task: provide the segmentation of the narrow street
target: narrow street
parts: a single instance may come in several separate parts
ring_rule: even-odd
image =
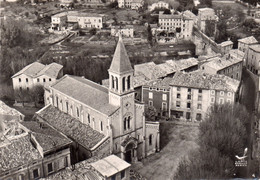
[[[252,174],[254,173],[255,175],[258,165],[258,161],[252,157],[252,149],[254,145],[254,143],[256,143],[254,135],[255,130],[254,129],[254,122],[256,117],[254,115],[255,105],[256,96],[255,92],[255,88],[256,88],[253,80],[245,69],[243,69],[242,82],[241,89],[242,87],[242,92],[240,102],[242,104],[246,107],[249,113],[250,114],[254,116],[251,120],[248,124],[247,129],[248,135],[247,140],[248,154],[247,152],[248,157],[247,162],[248,160],[248,164],[247,167],[239,167],[239,172],[238,177],[243,178],[252,178]]]

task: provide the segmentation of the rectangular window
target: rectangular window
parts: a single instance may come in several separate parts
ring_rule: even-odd
[[[28,82],[28,78],[26,78],[26,82]]]
[[[149,99],[153,99],[153,93],[151,92],[149,92]]]
[[[202,108],[202,104],[198,104],[197,106],[198,107],[196,108],[201,110]]]
[[[165,94],[163,94],[162,98],[165,102],[167,99],[167,95]]]
[[[125,176],[125,170],[121,171],[121,178],[122,180]]]
[[[181,105],[180,101],[176,101],[176,107],[180,107],[180,103]]]
[[[101,120],[100,123],[100,130],[103,131],[103,125]]]
[[[223,96],[224,96],[224,91],[220,91],[220,95]]]
[[[49,78],[49,81],[51,81],[51,78]]]
[[[215,98],[213,97],[211,97],[211,103],[215,103]]]
[[[162,108],[163,112],[165,110],[167,110],[167,103],[163,102],[162,104]]]
[[[190,116],[190,112],[186,112],[186,119],[189,119],[187,120],[191,119]]]
[[[111,176],[111,180],[116,180],[116,175],[112,175],[114,176]]]
[[[34,179],[39,178],[39,173],[38,169],[34,169],[33,172],[33,177]]]
[[[202,101],[202,95],[198,95],[198,101]]]
[[[224,104],[224,99],[222,98],[220,98],[219,101],[220,104]]]
[[[53,171],[53,163],[50,163],[46,166],[48,166],[48,173],[54,172]]]
[[[202,89],[199,89],[199,93],[202,93]]]
[[[191,103],[188,102],[187,104],[187,108],[190,108],[191,107]]]
[[[21,78],[19,78],[19,82],[21,82]]]
[[[211,95],[215,95],[215,91],[213,90],[211,90]]]
[[[43,78],[43,82],[46,82],[45,78]]]
[[[177,87],[177,91],[181,91],[181,88],[179,87]]]
[[[189,93],[187,96],[188,101],[189,100],[191,99],[191,95]]]
[[[153,101],[149,101],[149,106],[153,106]]]
[[[37,80],[38,83],[40,81],[38,77]]]
[[[181,94],[179,93],[177,93],[177,98],[181,99],[179,98],[181,98]]]
[[[188,92],[191,92],[191,88],[188,88]]]

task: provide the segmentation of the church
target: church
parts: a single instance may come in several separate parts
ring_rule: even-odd
[[[119,38],[112,61],[111,65],[108,71],[109,75],[109,87],[102,86],[83,77],[69,75],[65,75],[50,86],[45,89],[45,107],[38,111],[35,116],[37,121],[46,123],[73,141],[71,152],[71,158],[73,163],[95,156],[105,156],[110,154],[114,154],[130,163],[138,161],[159,150],[160,146],[160,141],[159,122],[146,121],[144,114],[144,103],[135,100],[135,94],[133,86],[133,81],[134,71],[132,67],[121,36]]]

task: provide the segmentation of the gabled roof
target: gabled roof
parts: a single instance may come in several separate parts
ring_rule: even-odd
[[[47,75],[47,76],[56,78],[57,77],[59,72],[63,67],[62,65],[56,63],[52,63],[48,65],[44,65],[38,62],[34,62],[34,63],[28,65],[18,72],[12,76],[12,78],[22,74],[24,74],[31,77],[37,77],[43,75]]]
[[[121,35],[119,33],[119,39],[117,45],[112,61],[111,65],[109,69],[109,71],[120,74],[123,73],[131,71],[133,71],[133,69],[132,67],[128,56],[124,45],[123,42]]]
[[[109,100],[108,89],[105,87],[89,80],[82,77],[75,76],[69,75],[65,75],[59,80],[50,87],[61,92],[69,97],[74,99],[108,116],[115,112],[119,107],[109,104]]]
[[[45,121],[57,130],[59,131],[68,137],[77,142],[87,149],[91,149],[92,148],[102,140],[105,136],[101,133],[91,128],[90,126],[83,123],[69,115],[61,111],[57,108],[53,106],[49,105],[42,109],[36,113],[39,118],[44,120]]]
[[[54,62],[55,63],[48,64],[50,65],[46,65],[38,74],[37,72],[37,76],[46,75],[50,77],[56,78],[58,75],[58,74],[63,67],[63,66],[59,64]]]
[[[260,52],[260,44],[253,44],[255,45],[251,45],[250,44],[249,49],[251,49],[257,52]]]
[[[45,123],[40,123],[36,121],[24,121],[20,123],[29,130],[35,138],[36,140],[42,148],[43,150],[43,152],[49,151],[58,147],[64,146],[69,144],[73,142],[66,137],[62,135],[57,131],[55,130]]]
[[[101,174],[105,177],[110,177],[130,167],[132,165],[128,163],[115,155],[111,155],[107,157],[92,163],[91,164],[92,167]]]
[[[233,42],[229,40],[227,41],[223,41],[225,42],[220,43],[220,46],[224,47],[229,45],[233,45]]]
[[[254,36],[249,36],[251,37],[242,38],[244,39],[239,39],[238,42],[241,42],[247,44],[255,44],[259,42],[256,40]]]
[[[18,72],[12,76],[12,78],[19,75],[24,74],[32,77],[36,76],[38,72],[42,70],[45,66],[42,64],[38,62],[34,62],[34,63],[28,65]]]

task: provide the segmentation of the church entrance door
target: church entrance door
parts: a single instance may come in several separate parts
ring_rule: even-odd
[[[132,150],[128,150],[127,152],[126,150],[125,157],[125,161],[129,163],[133,162],[132,161],[132,156],[131,158],[132,154]]]

